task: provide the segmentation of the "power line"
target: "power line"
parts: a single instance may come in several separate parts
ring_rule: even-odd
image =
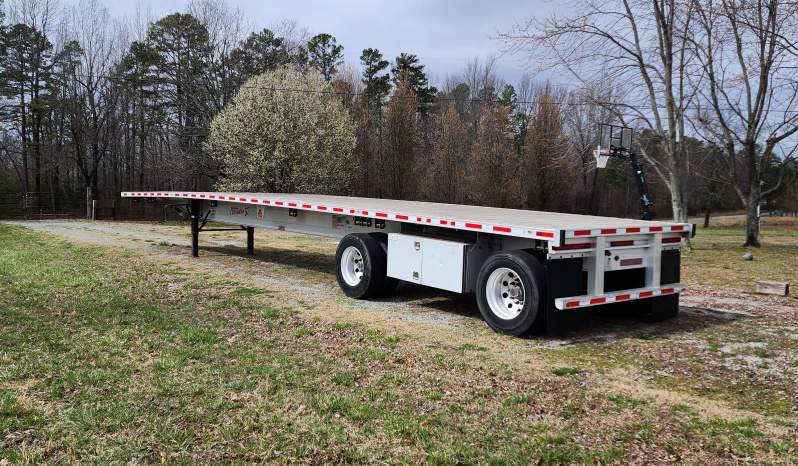
[[[363,92],[329,91],[305,89],[251,86],[242,85],[236,89],[244,89],[306,93],[313,93],[342,96],[363,97],[379,97],[387,99],[418,99],[418,95],[408,96],[370,94]],[[583,101],[516,101],[515,105],[553,105],[586,106],[615,107],[613,106],[630,107],[630,105],[621,103],[617,104],[605,104]],[[435,96],[435,102],[446,101],[469,103],[495,103],[502,104],[502,99],[483,99],[473,98],[465,99],[453,97],[443,97]],[[150,81],[145,85],[166,84],[173,84],[173,81],[156,78],[145,78],[140,81]],[[97,75],[93,78],[110,79],[116,79],[132,81],[129,77],[122,76]],[[794,110],[769,110],[769,112],[798,114],[798,109]],[[71,73],[70,76],[92,77],[84,74]],[[661,110],[668,109],[666,105],[657,105],[657,109]],[[685,107],[681,110],[698,110],[698,107]],[[721,108],[722,111],[739,111],[739,109]]]

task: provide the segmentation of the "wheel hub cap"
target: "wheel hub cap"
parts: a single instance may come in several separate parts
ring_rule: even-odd
[[[502,267],[492,272],[487,281],[486,288],[486,297],[490,308],[494,315],[504,320],[508,320],[516,318],[520,313],[524,306],[525,298],[525,289],[517,273],[511,269]]]
[[[345,282],[350,286],[355,286],[359,284],[362,279],[364,271],[364,265],[362,256],[359,250],[353,246],[349,246],[343,253],[341,259],[341,272]]]

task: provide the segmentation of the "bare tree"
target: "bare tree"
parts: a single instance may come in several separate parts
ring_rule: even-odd
[[[597,207],[596,202],[596,194],[599,174],[593,153],[599,142],[599,125],[603,123],[610,123],[613,119],[613,113],[605,107],[596,103],[591,96],[605,92],[611,95],[613,90],[610,86],[606,86],[603,92],[599,88],[587,89],[580,89],[569,93],[566,99],[568,104],[564,111],[565,124],[572,153],[579,163],[578,173],[582,186],[582,207],[586,213],[595,213]],[[605,96],[598,100],[605,102],[613,101],[613,97]]]
[[[775,181],[766,179],[766,172],[776,164],[781,164],[783,173],[784,163],[796,149],[795,135],[798,130],[798,105],[796,75],[798,64],[798,31],[796,25],[798,10],[795,3],[776,0],[752,1],[709,0],[701,1],[695,0],[696,25],[693,39],[698,59],[706,73],[706,85],[700,87],[702,108],[696,112],[697,127],[707,139],[721,147],[725,153],[722,158],[726,169],[722,181],[729,184],[745,205],[747,226],[745,246],[758,246],[758,209],[762,197],[777,190],[781,183],[781,174]]]
[[[102,160],[109,151],[112,128],[111,123],[118,95],[114,80],[107,78],[114,73],[123,51],[123,45],[117,42],[117,31],[107,9],[95,0],[81,0],[78,4],[67,10],[64,19],[66,26],[64,30],[65,34],[61,39],[64,44],[71,44],[69,53],[75,65],[71,69],[71,76],[64,76],[69,108],[71,113],[68,131],[71,133],[72,158],[82,173],[87,186],[92,186],[95,196],[98,191],[98,173]]]
[[[399,80],[387,105],[385,122],[382,128],[380,171],[386,197],[396,199],[406,199],[412,195],[413,177],[413,169],[422,144],[421,140],[422,134],[418,111],[418,101],[405,74]]]
[[[547,211],[568,211],[572,206],[572,200],[575,196],[576,172],[573,162],[575,158],[566,136],[565,117],[558,102],[567,100],[567,93],[562,89],[558,89],[549,82],[540,83],[533,95],[534,99],[528,115],[528,128],[521,153],[520,172],[523,182],[523,187],[526,207],[534,210]]]
[[[513,146],[512,133],[512,123],[509,113],[509,109],[491,101],[484,106],[478,127],[477,135],[468,164],[470,199],[478,205],[497,207],[516,208],[520,206],[523,198],[521,191],[521,178],[518,174],[520,165],[517,153]]]
[[[497,38],[503,43],[505,53],[526,53],[528,66],[539,71],[555,70],[569,76],[589,89],[599,89],[597,84],[608,80],[617,84],[619,93],[613,96],[616,100],[605,100],[600,92],[591,93],[594,101],[613,112],[622,123],[629,125],[641,125],[656,134],[660,142],[657,153],[642,151],[643,158],[651,164],[668,186],[672,200],[674,219],[682,222],[687,221],[687,185],[689,153],[683,144],[685,133],[685,111],[692,101],[692,86],[684,80],[695,59],[685,44],[685,36],[690,27],[693,4],[687,0],[573,0],[562,5],[561,9],[569,12],[563,18],[553,15],[543,20],[532,18],[518,23],[507,32],[499,33]]]
[[[465,174],[463,169],[465,157],[466,131],[466,126],[453,102],[446,102],[437,120],[435,129],[432,139],[432,154],[425,182],[422,188],[425,198],[434,202],[455,203],[462,203],[464,199],[464,186]]]

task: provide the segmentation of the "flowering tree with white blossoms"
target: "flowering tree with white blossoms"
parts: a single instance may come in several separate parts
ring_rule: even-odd
[[[231,103],[213,119],[206,149],[220,165],[222,176],[215,187],[222,191],[246,192],[305,193],[341,195],[349,194],[351,181],[357,172],[357,160],[353,153],[355,145],[355,126],[330,84],[319,74],[313,71],[301,73],[288,65],[253,78],[245,83]]]

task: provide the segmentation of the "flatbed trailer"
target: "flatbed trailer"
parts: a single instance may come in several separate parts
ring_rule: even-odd
[[[155,202],[159,199],[190,214],[192,226],[192,256],[199,256],[198,237],[208,222],[231,224],[247,231],[247,253],[254,253],[254,227],[341,239],[335,258],[336,277],[344,294],[359,299],[390,295],[401,280],[460,293],[475,293],[483,319],[496,331],[518,336],[543,331],[553,334],[581,329],[583,309],[598,306],[659,321],[678,315],[678,294],[686,289],[680,281],[680,251],[693,231],[692,224],[646,221],[546,212],[394,200],[298,194],[197,192],[122,192],[122,198]]]

